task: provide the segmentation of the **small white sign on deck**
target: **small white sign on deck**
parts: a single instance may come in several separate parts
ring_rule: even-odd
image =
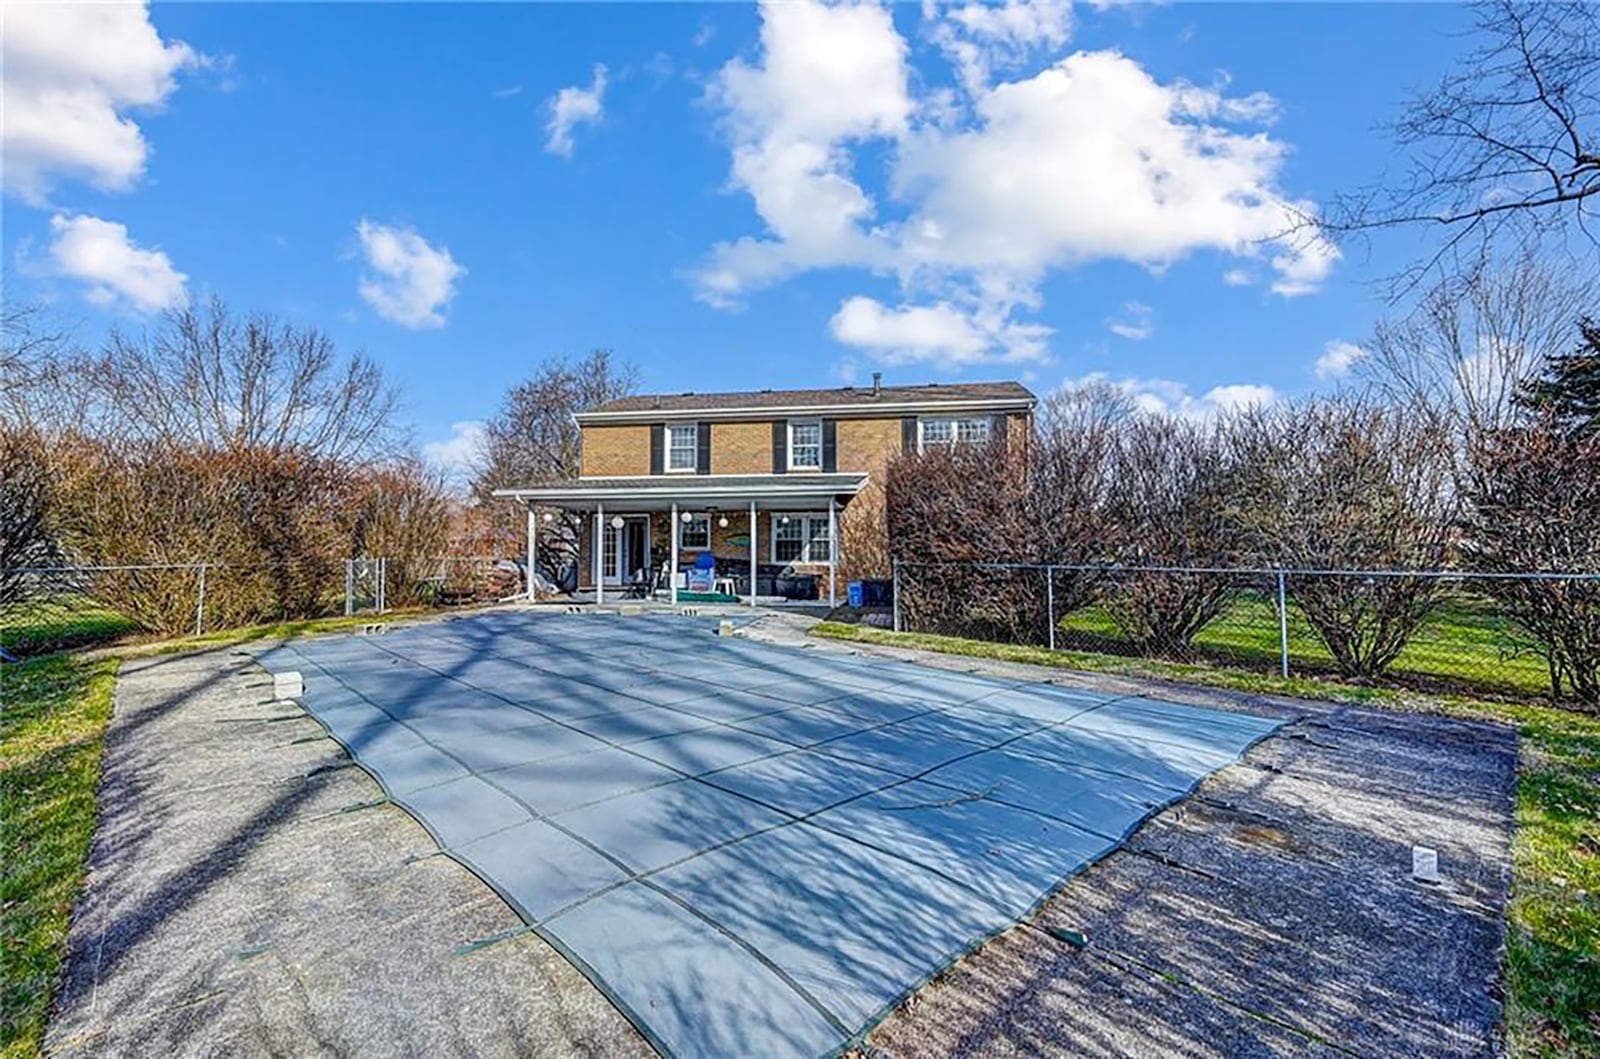
[[[1419,846],[1413,846],[1412,852],[1413,866],[1413,877],[1418,881],[1425,883],[1435,884],[1441,881],[1438,868],[1438,852],[1431,848]]]
[[[274,697],[279,700],[298,700],[303,694],[303,681],[299,670],[274,673],[273,684]]]

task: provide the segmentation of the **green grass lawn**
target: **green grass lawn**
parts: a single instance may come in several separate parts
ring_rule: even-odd
[[[1569,1059],[1600,1055],[1600,717],[1550,706],[1487,701],[1456,695],[1430,695],[1302,677],[1284,678],[1208,664],[1182,664],[1076,651],[1063,651],[823,622],[812,631],[827,638],[917,648],[972,657],[1186,682],[1254,692],[1327,698],[1377,707],[1431,712],[1515,725],[1521,735],[1506,977],[1506,1026],[1509,1049],[1514,1056]]]
[[[1543,660],[1530,652],[1507,620],[1487,605],[1458,599],[1446,604],[1416,633],[1389,672],[1396,681],[1510,695],[1548,695],[1550,675]],[[1275,670],[1280,663],[1280,631],[1275,601],[1254,595],[1242,595],[1195,637],[1193,659]],[[1066,636],[1057,643],[1103,653],[1132,653],[1132,647],[1103,608],[1095,605],[1066,615],[1057,626]],[[1324,674],[1337,673],[1333,657],[1292,600],[1288,611],[1291,671]]]
[[[18,604],[0,611],[0,647],[18,655],[35,655],[70,647],[107,642],[138,631],[138,624],[84,596],[44,602]]]
[[[91,661],[60,654],[0,667],[0,818],[0,942],[4,965],[0,972],[0,1057],[16,1059],[37,1054],[65,950],[70,911],[81,884],[94,824],[103,735],[110,715],[116,660]]]
[[[111,712],[115,674],[122,657],[228,646],[253,640],[344,630],[378,621],[400,620],[415,614],[395,614],[297,621],[206,634],[172,641],[78,653],[58,653],[0,666],[0,958],[0,1059],[30,1059],[37,1056],[65,954],[70,913],[81,887],[96,816],[96,798],[104,734]]]

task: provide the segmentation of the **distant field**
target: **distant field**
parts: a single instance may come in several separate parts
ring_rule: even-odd
[[[1488,604],[1464,600],[1445,605],[1412,639],[1388,673],[1394,679],[1447,684],[1520,695],[1548,695],[1551,686],[1544,660],[1529,651],[1511,624]],[[1276,668],[1281,654],[1276,602],[1256,596],[1241,596],[1194,639],[1194,660]],[[1097,606],[1074,612],[1061,620],[1059,628],[1070,635],[1059,640],[1059,647],[1126,655],[1134,650],[1104,610]],[[1332,656],[1292,601],[1288,618],[1291,671],[1323,673],[1336,672]]]

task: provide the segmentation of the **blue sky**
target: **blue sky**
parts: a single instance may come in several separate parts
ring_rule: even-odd
[[[1041,392],[1100,373],[1152,405],[1193,412],[1231,401],[1279,399],[1335,384],[1384,307],[1372,286],[1416,250],[1404,235],[1334,254],[1302,233],[1284,239],[1285,219],[1380,176],[1394,149],[1376,128],[1463,51],[1467,11],[1452,5],[1187,4],[1069,8],[1050,0],[1014,0],[1006,7],[618,4],[201,4],[9,8],[6,15],[4,261],[8,301],[49,300],[91,345],[111,326],[140,329],[164,306],[221,293],[235,308],[273,311],[375,357],[402,387],[418,442],[448,460],[507,388],[547,356],[606,346],[639,366],[646,388],[676,391],[829,384],[882,370],[892,382],[1018,377]]]

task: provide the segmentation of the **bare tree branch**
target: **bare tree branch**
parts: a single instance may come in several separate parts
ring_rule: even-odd
[[[1407,290],[1473,239],[1489,247],[1508,238],[1521,242],[1576,230],[1592,248],[1600,245],[1590,227],[1600,209],[1600,6],[1583,2],[1534,3],[1524,0],[1480,0],[1474,36],[1481,40],[1440,83],[1413,96],[1389,132],[1408,155],[1409,169],[1395,178],[1334,201],[1317,223],[1334,240],[1396,227],[1419,227],[1443,232],[1443,246],[1401,274],[1396,289]]]
[[[376,364],[361,354],[341,359],[328,335],[313,328],[298,328],[261,313],[239,318],[216,298],[205,309],[187,308],[168,313],[153,333],[136,338],[113,331],[103,355],[84,365],[85,380],[101,398],[96,412],[98,433],[143,441],[232,451],[301,452],[332,461],[372,461],[397,454],[400,437],[396,422],[397,396]]]

